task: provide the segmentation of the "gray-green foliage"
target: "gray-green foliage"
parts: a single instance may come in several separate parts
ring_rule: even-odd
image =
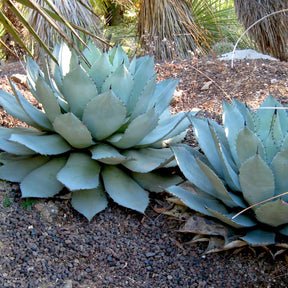
[[[19,182],[23,197],[53,197],[65,187],[72,192],[72,206],[90,220],[97,213],[105,208],[107,204],[106,191],[116,203],[144,213],[149,201],[148,191],[162,191],[163,187],[167,187],[180,181],[180,177],[168,172],[176,165],[172,151],[166,147],[168,143],[179,142],[185,135],[189,122],[183,113],[171,115],[169,105],[178,81],[171,79],[157,83],[154,68],[153,57],[134,58],[130,61],[121,47],[115,47],[107,53],[102,53],[92,44],[83,52],[91,67],[82,61],[66,44],[55,47],[54,54],[58,61],[59,65],[52,61],[50,69],[52,78],[45,68],[41,71],[39,67],[32,59],[28,58],[27,63],[28,82],[33,95],[43,106],[42,110],[37,109],[26,100],[11,82],[15,96],[0,90],[0,103],[8,113],[20,120],[26,122],[31,128],[17,127],[0,129],[0,148],[4,151],[0,156],[2,164],[0,168],[0,178],[8,181]]]
[[[190,117],[195,135],[202,153],[195,149],[184,144],[179,144],[172,147],[180,168],[187,179],[197,187],[198,195],[192,193],[178,186],[173,186],[166,189],[171,193],[179,197],[186,205],[195,210],[209,216],[215,217],[222,222],[229,225],[245,235],[241,238],[251,244],[270,244],[275,243],[275,238],[278,233],[288,236],[288,194],[284,193],[288,191],[288,119],[287,110],[270,95],[256,111],[234,99],[232,104],[223,103],[223,126],[205,118]],[[235,218],[237,213],[250,206],[254,206]]]

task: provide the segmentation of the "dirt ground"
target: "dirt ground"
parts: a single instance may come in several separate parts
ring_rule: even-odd
[[[187,245],[183,236],[175,231],[181,223],[154,211],[166,205],[165,195],[152,196],[151,204],[144,216],[140,214],[111,203],[107,209],[95,217],[90,223],[82,216],[73,210],[68,199],[41,200],[34,202],[21,199],[18,184],[0,182],[0,287],[51,287],[72,288],[133,287],[145,288],[184,287],[288,287],[288,259],[286,252],[274,257],[264,248],[251,249],[247,247],[237,250],[205,255],[206,243]],[[220,62],[211,57],[191,60],[157,63],[155,68],[160,81],[171,77],[181,78],[172,105],[173,113],[194,108],[201,109],[200,114],[221,121],[222,100],[229,101],[234,97],[256,108],[270,93],[283,104],[288,104],[288,63],[268,60],[237,60],[232,70],[230,61]],[[6,77],[16,73],[25,73],[22,65],[17,63],[0,66],[0,89],[11,91]],[[7,127],[19,124],[1,109],[0,124]],[[17,85],[29,99],[29,94],[23,84]]]

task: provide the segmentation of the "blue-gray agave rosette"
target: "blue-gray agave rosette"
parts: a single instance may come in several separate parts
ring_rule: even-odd
[[[288,193],[288,167],[288,117],[287,110],[270,95],[256,111],[234,99],[232,104],[223,103],[223,126],[205,118],[190,117],[195,135],[202,153],[198,150],[183,144],[173,145],[172,149],[181,170],[188,180],[196,186],[198,194],[192,193],[178,186],[171,186],[167,190],[179,198],[188,206],[194,210],[206,215],[214,217],[230,226],[241,235],[243,240],[251,244],[275,244],[277,234],[288,235]],[[246,212],[234,216],[249,207]]]
[[[160,192],[164,188],[180,181],[180,177],[169,174],[170,168],[176,165],[173,153],[166,145],[182,140],[190,123],[183,113],[171,115],[169,105],[178,81],[171,79],[157,83],[154,68],[154,61],[152,57],[134,58],[130,61],[121,47],[116,47],[104,54],[91,44],[83,52],[90,65],[83,61],[64,44],[56,47],[54,53],[59,65],[52,62],[49,69],[44,65],[43,73],[32,59],[27,59],[28,84],[33,95],[43,107],[41,111],[28,102],[11,82],[15,96],[0,90],[0,103],[7,112],[16,118],[28,124],[30,128],[19,127],[9,128],[0,127],[0,147],[3,151],[0,156],[0,178],[6,180],[20,183],[22,197],[53,197],[65,187],[72,192],[72,206],[90,220],[97,213],[105,208],[107,204],[106,191],[113,200],[121,205],[144,213],[149,202],[148,191]]]

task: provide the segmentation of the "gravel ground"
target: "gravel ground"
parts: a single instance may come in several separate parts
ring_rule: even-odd
[[[287,273],[288,259],[285,251],[274,258],[266,248],[252,249],[248,247],[237,250],[205,255],[206,243],[191,245],[185,244],[186,236],[176,232],[181,223],[164,215],[154,212],[168,205],[165,201],[165,194],[151,196],[151,204],[144,215],[132,211],[111,203],[107,209],[98,215],[89,223],[81,215],[74,211],[67,199],[50,199],[33,202],[21,199],[18,185],[0,182],[0,287],[42,287],[81,288],[139,287],[143,288],[178,287],[288,287]],[[220,120],[221,101],[234,97],[253,106],[262,102],[269,92],[277,94],[277,98],[286,105],[288,64],[266,60],[237,61],[236,69],[231,70],[228,62],[219,62],[209,58],[189,61],[178,61],[156,64],[156,70],[161,80],[171,77],[182,78],[178,87],[173,107],[174,111],[187,110],[194,107],[202,109],[201,114]],[[23,72],[19,62],[0,68],[0,89],[9,90],[6,75]],[[15,125],[15,121],[1,111],[1,124],[5,126]],[[19,85],[21,89],[29,99],[29,94],[23,85]],[[203,89],[204,85],[210,81],[207,88]]]

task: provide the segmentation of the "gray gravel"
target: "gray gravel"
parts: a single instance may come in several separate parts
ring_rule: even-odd
[[[217,254],[204,255],[205,248],[204,244],[192,246],[184,244],[177,233],[173,232],[172,227],[176,225],[174,220],[169,220],[166,216],[157,214],[150,207],[145,216],[120,207],[113,203],[102,213],[97,216],[89,223],[79,214],[73,210],[67,200],[40,200],[32,204],[31,210],[24,208],[17,185],[1,184],[0,201],[0,248],[1,252],[0,269],[2,273],[0,280],[0,287],[59,287],[63,288],[80,287],[144,287],[268,287],[288,287],[287,276],[275,278],[279,275],[288,273],[284,256],[279,256],[274,262],[267,252],[261,255],[264,250],[259,249],[256,256],[247,248],[234,255],[231,251]],[[161,196],[156,196],[161,199],[152,199],[151,205],[158,205],[162,203]]]

